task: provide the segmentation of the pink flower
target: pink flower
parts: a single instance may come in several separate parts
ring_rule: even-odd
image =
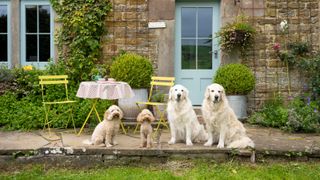
[[[279,43],[275,43],[273,46],[273,49],[277,51],[281,50],[280,49],[280,44]]]

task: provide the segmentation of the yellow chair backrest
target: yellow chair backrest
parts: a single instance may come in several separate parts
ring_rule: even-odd
[[[42,92],[42,96],[43,102],[45,101],[44,88],[45,85],[49,85],[64,84],[65,90],[66,100],[69,100],[68,93],[68,88],[67,86],[69,81],[67,80],[68,76],[66,75],[49,75],[45,76],[39,76],[39,83],[41,87]]]
[[[150,85],[151,85],[148,99],[149,103],[151,101],[152,93],[153,90],[155,86],[161,86],[172,87],[174,85],[175,77],[165,77],[153,76],[151,79]]]

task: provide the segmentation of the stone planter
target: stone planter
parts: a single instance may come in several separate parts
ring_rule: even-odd
[[[227,96],[227,97],[229,104],[235,113],[238,119],[241,120],[246,119],[247,117],[247,97],[244,95],[230,95],[232,96]]]
[[[119,107],[121,108],[124,114],[124,119],[129,120],[135,121],[138,114],[139,114],[140,110],[136,104],[136,102],[140,101],[141,102],[146,102],[148,99],[148,94],[147,89],[133,89],[135,96],[131,98],[127,98],[119,99],[118,102]],[[141,105],[140,106],[141,108],[145,108]]]

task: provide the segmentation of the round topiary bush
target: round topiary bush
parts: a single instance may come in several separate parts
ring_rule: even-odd
[[[254,88],[255,84],[255,78],[252,72],[247,66],[240,64],[229,64],[222,66],[218,69],[214,78],[213,77],[213,82],[216,83],[221,84],[225,89],[227,95],[244,95],[249,93]]]
[[[118,81],[123,81],[128,83],[132,88],[137,89],[142,88],[146,88],[150,87],[151,77],[153,73],[153,68],[151,62],[146,58],[136,54],[132,53],[126,53],[124,54],[119,55],[121,56],[116,57],[110,68],[110,76]]]

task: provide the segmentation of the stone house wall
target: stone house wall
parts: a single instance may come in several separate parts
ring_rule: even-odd
[[[256,78],[256,85],[255,89],[249,96],[249,110],[255,110],[260,108],[262,104],[276,92],[281,92],[286,98],[288,94],[288,80],[285,65],[279,61],[275,55],[272,46],[277,42],[281,42],[281,34],[279,29],[279,25],[282,20],[287,20],[289,25],[289,32],[288,39],[293,39],[297,41],[306,41],[311,44],[314,51],[319,50],[320,37],[319,34],[319,7],[320,3],[319,0],[242,0],[238,1],[230,0],[221,0],[221,26],[233,20],[235,16],[243,13],[249,17],[251,23],[255,26],[258,33],[252,51],[249,52],[249,56],[245,59],[238,60],[247,65],[253,70]],[[154,67],[158,75],[174,76],[174,70],[173,66],[174,56],[174,28],[175,0],[111,0],[114,9],[106,20],[106,24],[109,34],[104,38],[103,57],[103,61],[110,63],[112,57],[118,54],[121,50],[133,52],[149,57],[152,61]],[[305,79],[302,72],[298,70],[293,70],[290,72],[291,78],[291,85],[292,95],[299,93],[304,85]],[[166,23],[166,28],[152,29],[148,28],[148,23],[154,21],[162,21]],[[221,58],[223,64],[235,61],[227,55],[222,53]]]

